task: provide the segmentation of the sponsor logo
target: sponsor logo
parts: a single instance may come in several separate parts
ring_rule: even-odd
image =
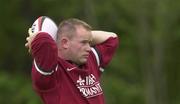
[[[96,79],[94,75],[92,74],[89,75],[84,78],[83,79],[80,75],[79,78],[77,81],[77,87],[84,97],[88,98],[100,95],[103,93],[102,90],[101,86],[100,85],[99,81],[96,81]]]

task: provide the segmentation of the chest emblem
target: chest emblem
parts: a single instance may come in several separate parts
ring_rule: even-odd
[[[100,85],[99,80],[98,82],[96,78],[93,74],[89,74],[91,75],[85,76],[83,79],[80,75],[77,81],[76,82],[77,84],[76,85],[79,90],[83,95],[84,97],[88,98],[92,97],[97,96],[103,93],[102,90],[101,86]]]

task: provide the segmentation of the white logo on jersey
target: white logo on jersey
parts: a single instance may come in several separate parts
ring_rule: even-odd
[[[70,71],[76,68],[77,67],[73,67],[71,68],[67,68],[67,71]]]
[[[79,78],[77,81],[77,87],[81,93],[82,93],[84,97],[88,98],[93,97],[99,95],[103,93],[102,90],[102,89],[99,82],[97,81],[96,80],[95,76],[92,74],[91,74],[87,76],[83,79],[80,75]]]

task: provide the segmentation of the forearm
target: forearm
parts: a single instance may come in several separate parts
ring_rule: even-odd
[[[56,44],[50,36],[46,33],[41,33],[37,35],[34,39],[31,44],[31,53],[37,64],[40,68],[41,70],[42,68],[42,71],[50,72],[55,68],[57,61],[57,49]]]
[[[91,30],[92,36],[92,45],[100,44],[101,43],[107,40],[108,38],[113,37],[117,37],[117,35],[115,33],[111,32],[103,31],[99,31],[93,30],[92,32]]]

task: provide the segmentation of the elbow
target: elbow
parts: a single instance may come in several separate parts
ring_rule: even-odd
[[[120,39],[117,34],[113,33],[112,37],[114,38],[114,45],[116,46],[113,46],[117,48],[118,47],[120,43]]]
[[[113,33],[113,37],[117,37],[119,36],[115,33]]]
[[[113,32],[109,32],[111,37],[115,38],[119,36],[117,34]]]

